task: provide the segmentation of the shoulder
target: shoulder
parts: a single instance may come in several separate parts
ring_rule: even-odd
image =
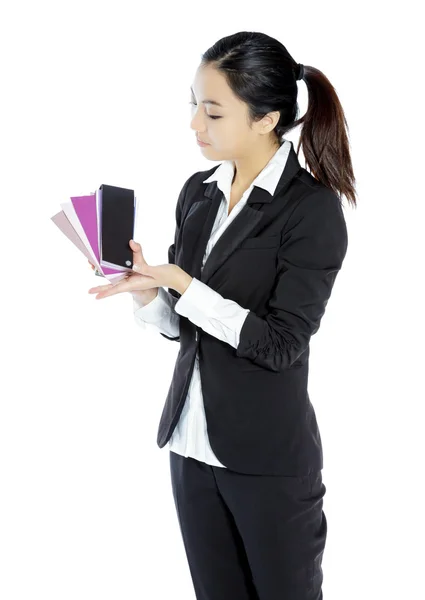
[[[211,168],[207,170],[199,171],[196,172],[191,175],[188,180],[190,188],[197,188],[201,186],[205,180],[209,178],[217,169],[221,163],[215,165]]]
[[[179,194],[177,205],[179,211],[183,211],[184,207],[189,207],[194,199],[198,198],[200,187],[204,187],[208,184],[202,183],[220,166],[219,164],[208,170],[198,171],[190,175],[184,182]]]
[[[302,168],[302,173],[296,180],[295,184],[297,188],[296,192],[297,200],[294,205],[291,217],[304,218],[312,215],[320,221],[331,218],[346,222],[345,221],[342,204],[339,196],[335,191],[312,176],[306,169]]]
[[[208,178],[220,165],[219,163],[210,169],[193,173],[188,177],[184,181],[181,191],[180,195],[186,196],[187,193],[193,191],[198,188],[202,185],[204,180]]]
[[[341,263],[348,248],[348,232],[340,197],[333,190],[317,180],[304,169],[302,173],[296,180],[296,200],[286,223],[283,238],[285,242],[300,240],[310,241],[312,247],[316,247],[316,251],[323,251],[328,247],[332,252],[337,251]]]

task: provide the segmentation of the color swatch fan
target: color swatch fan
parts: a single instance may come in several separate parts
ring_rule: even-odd
[[[137,201],[134,195],[134,190],[110,185],[102,184],[97,191],[83,196],[70,197],[70,202],[59,203],[63,209],[51,218],[54,223],[70,241],[74,244],[97,269],[100,274],[112,282],[117,282],[125,277],[126,273],[132,270],[133,264],[133,254],[128,241],[134,238],[134,230],[137,212]]]

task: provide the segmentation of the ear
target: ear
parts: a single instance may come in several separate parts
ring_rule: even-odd
[[[261,131],[265,134],[270,133],[278,123],[280,116],[280,111],[272,111],[263,117],[262,122],[263,130]]]

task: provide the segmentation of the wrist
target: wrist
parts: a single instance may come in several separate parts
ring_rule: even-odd
[[[138,300],[143,306],[151,302],[157,297],[159,287],[154,287],[156,288],[152,288],[145,290],[140,290],[132,291],[131,293],[134,299]]]
[[[170,286],[182,295],[186,290],[191,282],[193,278],[181,268],[176,266],[176,272],[175,279],[174,283]]]

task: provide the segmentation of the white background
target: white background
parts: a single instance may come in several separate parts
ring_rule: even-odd
[[[2,358],[0,430],[0,593],[1,600],[195,599],[171,491],[168,449],[156,446],[157,429],[179,345],[136,325],[128,292],[97,301],[87,290],[106,281],[94,275],[86,260],[49,219],[70,196],[89,193],[104,183],[135,189],[140,205],[136,234],[149,264],[163,264],[174,235],[176,200],[184,182],[193,172],[213,167],[196,144],[190,124],[190,88],[202,53],[221,37],[242,30],[262,31],[280,40],[298,62],[321,69],[335,87],[347,118],[359,208],[344,207],[350,244],[319,332],[311,340],[309,393],[318,418],[324,452],[325,511],[329,526],[323,563],[325,600],[361,600],[417,598],[423,594],[424,529],[423,360],[423,189],[423,37],[414,3],[363,2],[248,3],[219,1],[182,3],[86,2],[3,3],[0,18],[1,79],[1,156]],[[300,116],[306,111],[306,86],[299,84]],[[284,136],[298,143],[298,129]]]

